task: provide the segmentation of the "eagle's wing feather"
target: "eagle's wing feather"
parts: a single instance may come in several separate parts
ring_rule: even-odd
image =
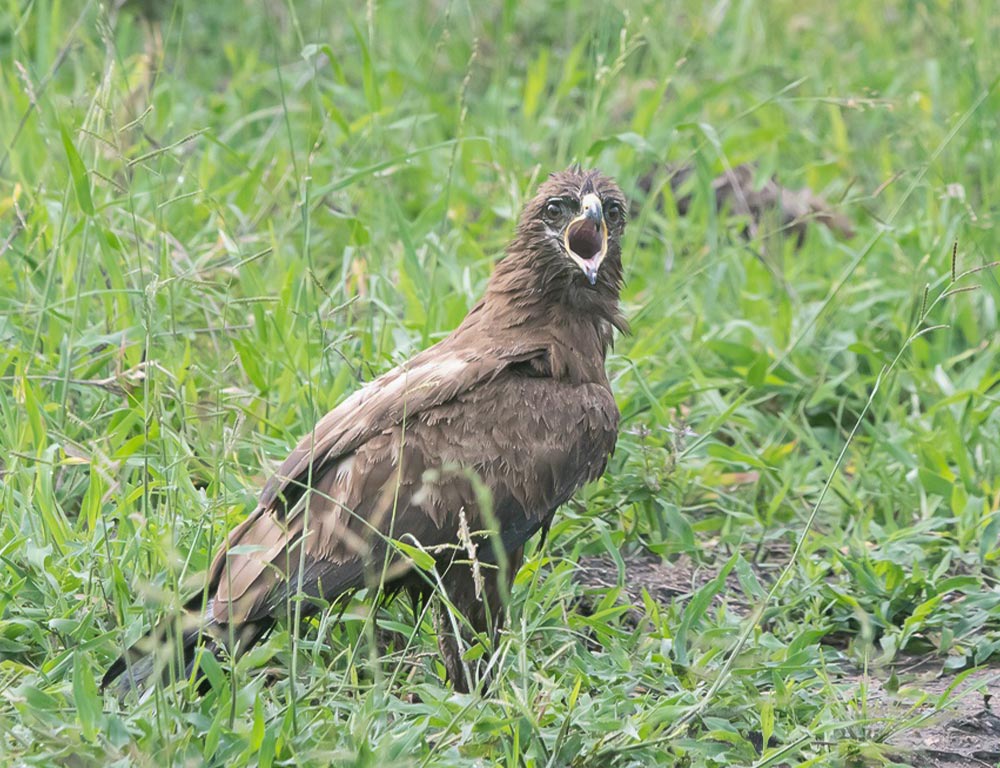
[[[369,583],[390,582],[407,571],[407,565],[386,542],[391,538],[434,548],[458,543],[458,511],[463,509],[472,532],[490,527],[477,501],[477,484],[489,490],[504,549],[511,552],[521,546],[579,486],[601,474],[616,439],[618,412],[608,387],[600,384],[574,385],[549,378],[522,375],[517,364],[496,370],[477,362],[451,372],[466,376],[466,385],[446,384],[417,365],[405,418],[388,413],[378,402],[380,391],[400,400],[402,393],[391,376],[381,389],[340,406],[321,421],[311,440],[313,461],[309,463],[304,440],[283,467],[286,471],[278,488],[234,532],[213,565],[210,577],[214,595],[208,610],[215,623],[245,622],[283,614],[289,596],[299,591],[329,600]],[[280,499],[295,495],[295,507],[287,509]],[[349,414],[346,404],[361,411]]]

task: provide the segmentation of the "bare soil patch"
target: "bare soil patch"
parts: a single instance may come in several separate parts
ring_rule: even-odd
[[[845,693],[864,691],[871,720],[871,740],[888,745],[887,754],[895,762],[920,768],[996,768],[1000,763],[1000,719],[991,706],[1000,692],[1000,665],[994,664],[960,675],[945,670],[941,657],[911,657],[888,668],[865,671],[845,665],[835,683],[845,686]],[[620,571],[615,559],[607,555],[582,557],[575,578],[586,594],[622,586],[623,600],[636,607],[626,617],[634,626],[641,622],[644,590],[656,602],[665,605],[676,599],[685,599],[717,577],[719,569],[699,564],[684,556],[670,562],[647,551],[623,556],[624,572]],[[744,593],[735,573],[728,574],[725,587],[713,600],[740,614],[746,613]],[[771,582],[784,558],[764,558],[766,565],[754,565],[755,574],[764,585]],[[886,686],[894,672],[896,677],[890,691]]]

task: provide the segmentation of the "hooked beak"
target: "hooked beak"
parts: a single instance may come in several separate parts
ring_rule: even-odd
[[[589,193],[581,200],[581,214],[568,225],[564,233],[564,242],[567,252],[576,264],[581,268],[590,284],[595,286],[599,268],[607,253],[608,231],[601,202],[596,194]]]

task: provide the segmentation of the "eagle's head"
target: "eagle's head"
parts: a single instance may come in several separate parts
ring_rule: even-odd
[[[573,168],[551,174],[522,212],[514,247],[535,261],[535,267],[542,270],[546,284],[557,283],[571,289],[612,290],[617,294],[622,279],[621,256],[621,238],[625,227],[627,206],[624,195],[613,180],[597,171]]]

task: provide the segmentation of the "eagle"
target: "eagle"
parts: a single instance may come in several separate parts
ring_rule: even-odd
[[[208,571],[206,588],[185,606],[185,622],[164,621],[110,666],[101,684],[123,692],[166,674],[166,665],[191,676],[199,652],[239,654],[263,638],[297,598],[304,615],[338,604],[365,587],[383,597],[405,592],[418,602],[441,596],[464,620],[437,621],[438,642],[446,674],[455,691],[467,692],[477,685],[462,658],[463,643],[474,636],[495,638],[502,621],[503,601],[529,538],[549,528],[555,511],[585,484],[602,475],[616,444],[619,414],[604,365],[615,331],[628,331],[618,300],[623,278],[621,243],[627,215],[626,199],[617,184],[605,174],[575,166],[549,176],[521,212],[516,233],[489,280],[483,297],[449,336],[354,392],[317,422],[268,480],[252,513],[229,533]]]

